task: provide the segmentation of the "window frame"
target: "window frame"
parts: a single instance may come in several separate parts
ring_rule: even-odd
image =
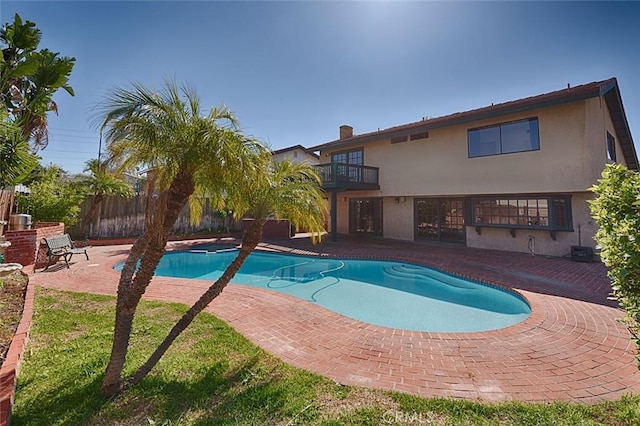
[[[607,160],[613,162],[613,163],[617,163],[616,141],[614,136],[608,131],[607,130],[606,135]]]
[[[528,117],[530,118],[521,119],[484,126],[473,128],[467,130],[467,138],[468,158],[478,158],[499,155],[503,155],[527,152],[540,151],[540,134],[539,121],[538,117]],[[535,148],[529,149],[504,151],[504,144],[502,136],[502,127],[519,123],[531,122],[536,121],[537,135],[537,144]],[[497,152],[486,154],[472,155],[471,134],[474,132],[485,130],[489,130],[492,129],[498,129],[498,144],[499,152]]]
[[[337,173],[336,179],[349,182],[362,182],[362,177],[364,162],[364,147],[359,148],[333,152],[331,154],[331,164],[336,163]],[[336,161],[336,155],[344,155],[346,161],[342,162]],[[358,162],[350,162],[351,154],[357,154],[353,156],[360,160]]]
[[[469,215],[469,225],[479,228],[484,227],[516,229],[522,229],[573,232],[572,214],[571,195],[558,195],[537,194],[533,195],[503,195],[472,197],[470,198]],[[495,201],[502,200],[515,201],[519,208],[517,201],[544,200],[547,202],[547,225],[530,225],[503,223],[494,223],[478,221],[476,210],[477,202]],[[557,225],[558,216],[555,206],[557,201],[562,201],[564,204],[563,214],[566,220],[566,225]],[[522,217],[519,213],[515,216],[498,214],[496,217],[505,218],[509,219],[513,217],[519,218]],[[510,202],[508,205],[514,206]]]
[[[344,154],[346,157],[346,161],[344,162],[340,162],[340,164],[344,164],[357,165],[363,166],[364,164],[364,148],[360,147],[360,148],[353,149],[341,151],[332,152],[331,155],[331,162],[334,163],[338,161],[335,161],[335,156]],[[361,163],[351,163],[349,160],[349,154],[352,153],[356,153],[359,152],[360,154],[359,158],[361,159]]]

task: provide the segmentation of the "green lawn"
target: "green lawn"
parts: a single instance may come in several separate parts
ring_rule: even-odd
[[[202,314],[176,342],[154,370],[142,383],[115,399],[104,399],[97,394],[109,353],[115,298],[38,289],[31,337],[20,375],[12,425],[90,424],[95,425],[206,425],[379,425],[383,424],[546,425],[640,425],[640,396],[625,398],[619,401],[591,406],[565,403],[543,404],[506,403],[494,404],[438,399],[425,399],[397,393],[338,385],[320,376],[286,365],[254,345],[212,315]],[[127,361],[128,372],[139,365],[186,308],[182,305],[151,302],[142,302],[135,322],[130,356]]]

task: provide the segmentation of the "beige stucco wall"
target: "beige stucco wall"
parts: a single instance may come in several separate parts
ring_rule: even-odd
[[[571,246],[579,245],[578,230],[580,226],[581,246],[595,247],[593,237],[597,228],[590,216],[587,201],[592,195],[588,190],[598,179],[607,160],[606,145],[606,131],[610,132],[616,139],[618,161],[624,164],[621,147],[605,102],[597,97],[588,100],[430,131],[429,138],[393,144],[388,139],[369,143],[364,146],[364,165],[379,167],[380,190],[338,193],[338,233],[349,233],[348,212],[348,198],[383,197],[383,237],[404,240],[414,240],[414,197],[491,195],[496,194],[572,194],[573,232],[556,232],[556,240],[552,239],[550,231],[517,229],[515,238],[511,236],[509,229],[483,227],[479,236],[474,227],[468,226],[466,230],[466,245],[473,247],[521,252],[529,252],[529,236],[534,237],[535,251],[538,255],[563,256],[570,254]],[[540,150],[475,158],[468,158],[467,129],[517,120],[536,116],[539,120]],[[405,202],[396,202],[396,197],[405,197]]]
[[[352,193],[343,192],[338,194],[337,222],[338,234],[349,234],[349,206],[348,197],[355,197]]]
[[[396,196],[498,194],[583,191],[594,183],[600,175],[606,159],[605,129],[603,121],[606,105],[598,98],[578,102],[440,129],[431,130],[429,138],[393,144],[387,139],[369,143],[364,146],[364,165],[380,167],[379,176],[382,196]],[[517,120],[533,117],[539,118],[540,150],[473,158],[468,158],[467,129]]]
[[[394,197],[385,197],[383,203],[383,236],[386,238],[404,240],[414,240],[414,215],[413,198],[409,197],[405,197],[403,201]]]

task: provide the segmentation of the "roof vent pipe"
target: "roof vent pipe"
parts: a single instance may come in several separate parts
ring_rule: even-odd
[[[348,125],[343,125],[339,127],[340,133],[340,140],[349,138],[353,136],[353,127]]]

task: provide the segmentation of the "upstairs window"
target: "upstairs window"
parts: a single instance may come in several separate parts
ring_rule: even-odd
[[[355,150],[338,152],[332,154],[332,163],[338,163],[337,168],[337,174],[336,179],[342,181],[361,182],[363,177],[362,173],[363,157],[363,149],[360,148]]]
[[[363,165],[363,149],[357,149],[357,150],[337,152],[332,154],[332,162],[336,163],[340,163],[354,165]]]
[[[529,119],[480,128],[472,129],[468,130],[468,146],[469,158],[503,154],[536,150],[540,149],[538,122],[537,117]]]
[[[616,162],[616,156],[615,139],[608,131],[607,134],[607,157],[609,161]]]

